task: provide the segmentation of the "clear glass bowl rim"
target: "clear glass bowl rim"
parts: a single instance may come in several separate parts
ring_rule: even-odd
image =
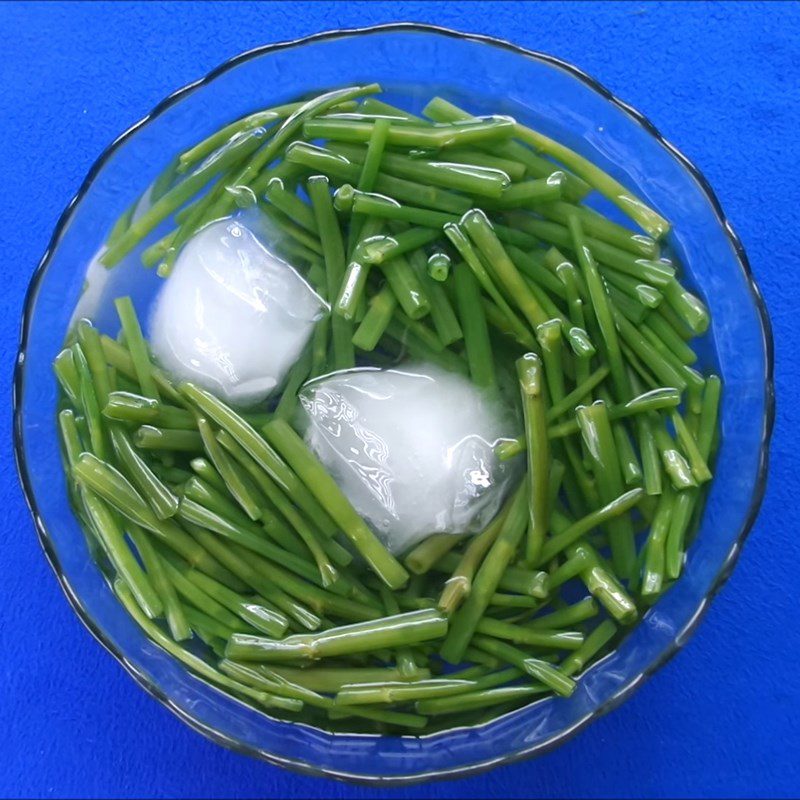
[[[488,35],[467,33],[440,26],[411,22],[397,22],[367,27],[331,30],[291,40],[260,46],[227,60],[199,79],[173,92],[110,144],[92,165],[78,191],[61,214],[44,254],[33,274],[25,296],[12,393],[14,454],[24,496],[33,517],[39,542],[73,611],[93,636],[120,664],[142,688],[191,727],[216,743],[242,754],[305,774],[343,779],[349,782],[385,786],[414,784],[433,779],[461,778],[503,765],[542,755],[554,749],[626,700],[653,674],[671,659],[694,633],[714,597],[731,575],[745,542],[757,517],[766,488],[770,444],[775,414],[774,374],[774,346],[771,323],[761,291],[755,281],[746,252],[726,216],[711,186],[701,171],[673,145],[665,139],[649,119],[616,96],[595,79],[565,60]],[[144,126],[190,93],[244,62],[280,50],[295,48],[318,41],[397,32],[419,33],[465,40],[501,49],[563,69],[620,109],[658,141],[699,183],[734,251],[745,278],[760,321],[765,359],[764,390],[765,403],[757,475],[748,510],[738,533],[709,590],[688,622],[649,670],[631,677],[626,688],[570,729],[557,733],[529,749],[509,754],[492,762],[465,766],[432,774],[417,774],[387,778],[343,775],[307,763],[291,762],[238,742],[202,722],[175,705],[163,691],[129,661],[85,610],[64,572],[37,505],[30,478],[24,450],[22,406],[27,343],[35,299],[54,252],[75,208],[105,164],[122,144]]]

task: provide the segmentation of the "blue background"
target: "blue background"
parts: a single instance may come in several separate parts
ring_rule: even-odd
[[[0,352],[5,395],[8,399],[24,290],[58,217],[102,148],[167,94],[242,50],[323,30],[401,20],[423,21],[502,37],[574,62],[644,113],[705,172],[746,247],[771,312],[776,337],[778,407],[768,497],[736,571],[691,643],[627,704],[552,755],[472,779],[383,792],[386,797],[659,796],[784,796],[800,794],[800,624],[797,432],[800,428],[797,313],[800,240],[800,4],[502,3],[317,3],[249,4],[7,3],[0,6],[0,251],[4,269],[0,297]],[[0,443],[0,510],[3,520],[0,548],[0,698],[0,796],[304,796],[350,798],[374,796],[376,791],[290,774],[220,749],[191,731],[141,691],[87,633],[69,609],[41,553],[18,485],[8,435]]]

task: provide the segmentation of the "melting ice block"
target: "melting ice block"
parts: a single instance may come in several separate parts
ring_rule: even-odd
[[[481,530],[499,509],[515,477],[517,467],[494,457],[494,444],[517,433],[518,424],[510,412],[463,377],[427,365],[390,369],[356,369],[335,373],[308,383],[299,396],[308,421],[306,440],[354,506],[393,553],[400,553],[432,533],[463,533]]]
[[[314,323],[326,310],[325,304],[291,266],[269,251],[249,228],[237,220],[226,219],[207,225],[184,246],[170,275],[156,299],[150,323],[150,342],[154,355],[161,365],[180,379],[193,380],[232,404],[247,406],[264,399],[281,383],[292,364],[296,361],[312,334]]]

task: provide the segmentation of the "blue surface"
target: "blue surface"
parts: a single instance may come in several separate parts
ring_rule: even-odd
[[[794,796],[800,791],[800,693],[796,672],[800,641],[797,565],[800,558],[797,443],[800,334],[795,311],[800,295],[797,255],[800,250],[800,147],[797,134],[800,94],[800,5],[645,3],[377,3],[163,4],[0,4],[0,176],[0,240],[4,261],[4,289],[0,294],[0,349],[8,399],[24,290],[58,217],[103,147],[168,93],[241,50],[326,29],[401,20],[424,21],[498,36],[571,60],[643,112],[706,173],[744,244],[772,315],[776,338],[778,413],[772,451],[770,484],[763,509],[736,571],[691,643],[629,702],[552,755],[473,779],[383,792],[387,797],[662,796]],[[200,738],[138,689],[74,618],[40,552],[14,471],[10,437],[5,437],[0,462],[0,500],[4,521],[0,582],[0,716],[7,732],[0,754],[0,796],[368,797],[376,791],[293,775],[222,750]]]

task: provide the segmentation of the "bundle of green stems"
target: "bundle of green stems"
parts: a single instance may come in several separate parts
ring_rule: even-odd
[[[718,439],[719,377],[697,371],[692,339],[706,332],[710,318],[702,301],[682,285],[680,264],[661,249],[670,224],[621,183],[568,147],[506,116],[475,116],[435,96],[417,116],[376,99],[380,86],[351,87],[252,114],[222,128],[182,153],[148,189],[146,209],[130,208],[112,228],[101,261],[110,268],[133,253],[167,277],[183,244],[205,224],[254,204],[271,223],[275,247],[331,306],[276,397],[261,409],[238,411],[196,384],[175,382],[154,363],[130,298],[118,298],[119,336],[108,336],[83,319],[70,333],[53,366],[62,391],[58,418],[68,491],[89,543],[122,603],[147,636],[203,680],[267,713],[336,730],[411,734],[482,722],[549,695],[570,697],[580,679],[679,577],[702,510]],[[485,529],[474,535],[436,534],[400,556],[388,552],[305,443],[297,421],[298,392],[309,379],[356,365],[391,365],[407,355],[462,374],[500,401],[518,404],[522,434],[497,444],[496,457],[524,462],[523,478]],[[590,206],[597,198],[616,210],[614,220]]]

